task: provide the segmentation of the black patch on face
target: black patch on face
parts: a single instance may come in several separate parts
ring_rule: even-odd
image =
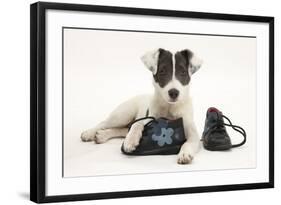
[[[175,67],[175,77],[180,81],[182,85],[186,85],[190,82],[190,78],[189,71],[190,60],[193,54],[191,51],[187,50],[182,50],[184,51],[177,52],[175,55],[175,61],[176,59]]]
[[[158,61],[157,68],[157,73],[154,75],[153,75],[155,82],[156,82],[160,85],[159,86],[163,88],[166,85],[172,80],[173,75],[173,71],[172,54],[168,51],[160,48],[159,51]]]

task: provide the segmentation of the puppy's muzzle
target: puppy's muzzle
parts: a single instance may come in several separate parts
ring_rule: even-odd
[[[176,100],[179,95],[179,91],[178,90],[173,88],[174,89],[170,89],[168,92],[169,96],[172,100]]]

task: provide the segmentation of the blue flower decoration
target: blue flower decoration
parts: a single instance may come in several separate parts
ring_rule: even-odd
[[[153,126],[152,132],[157,135],[161,135],[161,129],[163,128],[167,128],[168,124],[169,123],[165,120],[163,119],[158,119],[157,123]]]
[[[161,147],[165,145],[166,144],[171,144],[173,142],[172,138],[171,138],[174,133],[174,130],[171,128],[165,128],[163,127],[162,126],[160,135],[154,134],[152,135],[152,139],[153,141],[157,141],[158,145]]]

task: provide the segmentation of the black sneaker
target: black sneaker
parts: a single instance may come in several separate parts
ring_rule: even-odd
[[[228,150],[231,148],[242,146],[246,141],[246,134],[245,130],[241,127],[232,124],[230,120],[225,116],[216,108],[212,107],[207,110],[207,111],[204,130],[201,141],[203,141],[203,145],[205,149],[212,151],[217,151]],[[226,130],[226,126],[227,126],[231,127],[238,132],[242,134],[244,138],[242,142],[238,144],[232,145],[231,140]],[[225,124],[224,119],[226,119],[227,120],[229,124]]]
[[[168,155],[177,154],[180,150],[181,146],[186,140],[183,127],[182,118],[175,120],[170,120],[163,118],[156,119],[153,117],[146,117],[135,120],[131,125],[136,122],[142,120],[147,119],[151,119],[151,121],[147,123],[144,127],[143,134],[142,132],[142,137],[138,146],[133,152],[126,152],[124,149],[122,144],[121,150],[124,154],[131,155]]]

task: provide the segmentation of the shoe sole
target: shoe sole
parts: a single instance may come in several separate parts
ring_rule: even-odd
[[[214,146],[209,146],[203,142],[203,144],[204,148],[210,151],[225,151],[230,149],[231,148],[231,144],[220,145]]]
[[[181,146],[182,145],[177,145],[172,147],[168,147],[159,149],[155,149],[146,151],[139,152],[141,151],[134,152],[136,151],[130,152],[125,152],[123,148],[123,144],[121,150],[124,154],[128,155],[137,156],[154,155],[174,155],[179,153]]]

